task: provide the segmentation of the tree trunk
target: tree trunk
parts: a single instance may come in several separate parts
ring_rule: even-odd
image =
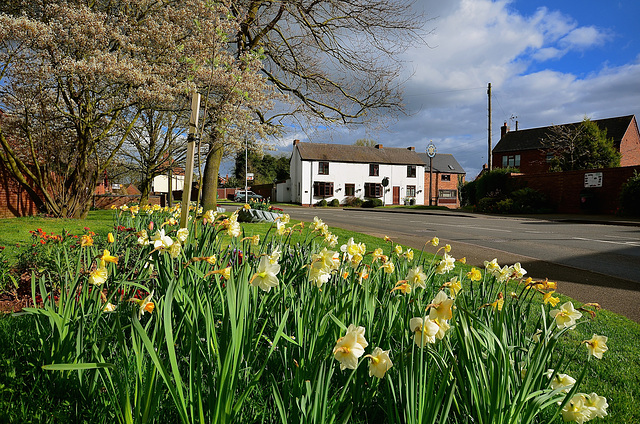
[[[149,198],[149,194],[151,190],[151,183],[152,183],[151,179],[146,178],[141,182],[140,186],[141,196],[140,194],[139,205],[141,207],[146,206],[149,202],[148,203]]]
[[[202,183],[202,198],[203,210],[216,210],[217,206],[217,192],[219,171],[224,151],[224,146],[220,143],[211,142],[210,149],[206,159]]]

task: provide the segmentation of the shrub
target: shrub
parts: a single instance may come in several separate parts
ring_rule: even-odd
[[[550,211],[550,207],[548,205],[548,200],[545,194],[531,188],[524,188],[512,192],[509,196],[512,201],[512,211],[507,213],[541,213]]]
[[[487,197],[503,197],[509,194],[513,189],[510,185],[509,173],[518,172],[520,171],[515,168],[498,168],[484,174],[475,181],[476,193],[475,192],[476,199],[481,199]]]
[[[336,198],[335,198],[330,201],[329,205],[333,207],[337,207],[340,206],[340,203],[338,199]]]
[[[365,200],[362,204],[362,207],[365,208],[372,208],[382,206],[382,200],[380,199],[374,198],[373,198]]]
[[[476,194],[476,181],[466,182],[460,189],[461,199],[461,206],[467,206],[476,205],[477,201]]]
[[[640,216],[640,173],[634,170],[634,175],[622,186],[620,196],[620,208],[622,213],[629,215]]]
[[[360,207],[362,206],[363,200],[358,197],[350,196],[345,198],[343,203],[345,206],[354,207]]]
[[[323,199],[319,201],[316,204],[316,206],[321,207],[325,207],[327,206],[327,202],[326,199]]]
[[[478,201],[477,208],[476,207],[477,212],[486,213],[495,213],[496,209],[496,205],[499,201],[498,199],[491,197],[484,197]]]

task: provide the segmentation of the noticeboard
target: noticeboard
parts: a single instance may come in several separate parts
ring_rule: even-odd
[[[593,173],[585,173],[584,180],[584,186],[585,188],[596,187],[602,187],[603,177],[603,173],[601,172],[597,172]]]

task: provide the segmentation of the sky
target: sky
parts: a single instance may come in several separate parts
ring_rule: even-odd
[[[636,0],[497,0],[417,0],[417,6],[423,9],[428,46],[422,45],[407,51],[403,58],[405,65],[404,101],[406,114],[380,128],[376,126],[286,133],[278,140],[280,152],[291,152],[293,140],[350,144],[361,138],[372,139],[386,147],[414,147],[422,153],[431,139],[440,153],[452,153],[467,173],[467,180],[473,180],[487,161],[488,143],[488,108],[487,85],[492,84],[492,145],[496,145],[500,137],[500,128],[506,121],[513,130],[517,120],[519,129],[581,121],[585,117],[597,119],[634,114],[640,116],[640,26],[636,24],[640,11],[640,2]]]

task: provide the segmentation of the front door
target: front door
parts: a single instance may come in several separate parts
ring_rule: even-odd
[[[395,205],[399,205],[400,203],[400,187],[398,186],[394,186],[393,189],[393,204]]]

